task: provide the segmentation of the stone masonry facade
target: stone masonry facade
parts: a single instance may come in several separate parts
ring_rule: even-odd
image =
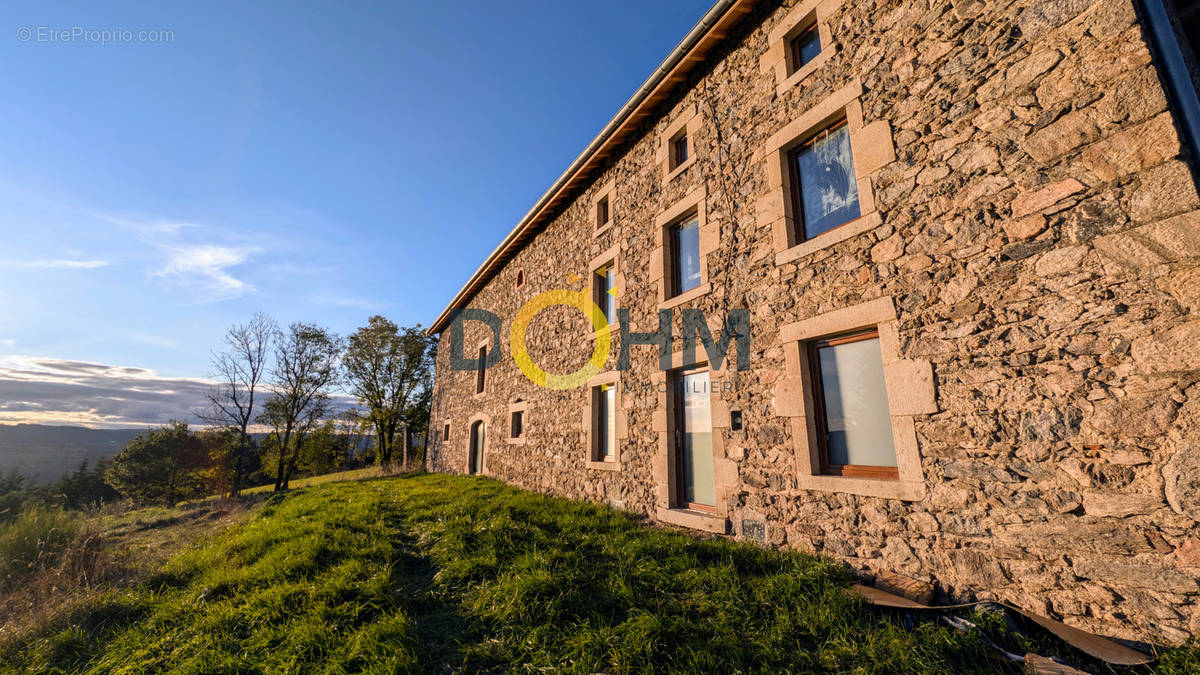
[[[610,504],[660,522],[830,556],[868,575],[890,573],[932,583],[946,599],[1000,599],[1085,629],[1123,638],[1178,645],[1200,629],[1200,196],[1132,0],[896,2],[788,0],[758,4],[582,189],[505,262],[465,304],[502,317],[499,346],[484,323],[466,320],[461,356],[474,359],[481,345],[502,355],[477,394],[477,372],[450,369],[450,330],[440,329],[429,462],[436,471],[467,472],[471,424],[484,422],[482,473],[528,490]],[[618,307],[628,311],[630,331],[655,332],[662,309],[671,311],[673,366],[682,366],[682,309],[703,309],[718,323],[730,309],[748,308],[752,332],[749,370],[733,369],[735,348],[711,377],[716,509],[706,514],[673,507],[670,406],[655,347],[631,346],[632,368],[618,372],[619,330],[598,382],[616,384],[616,457],[601,463],[590,454],[592,388],[553,390],[533,384],[512,360],[508,333],[519,308],[544,290],[587,290],[596,270],[614,263]],[[867,324],[879,327],[898,465],[896,481],[821,475],[809,446],[812,411],[799,345],[809,338]],[[795,243],[781,165],[788,144],[839,114],[849,127],[862,217],[824,235]],[[592,355],[594,327],[578,309],[559,305],[537,313],[526,341],[532,360],[551,374],[577,371]],[[683,212],[698,214],[703,285],[674,298],[665,293],[664,225]],[[802,22],[814,20],[822,38],[821,56],[790,73],[784,38]],[[684,129],[691,147],[685,162],[671,160],[671,140]],[[513,438],[513,412],[520,412],[521,433]]]

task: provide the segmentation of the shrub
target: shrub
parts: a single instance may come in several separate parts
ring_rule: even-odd
[[[59,508],[30,507],[24,510],[13,520],[0,526],[0,588],[10,588],[20,583],[37,571],[57,566],[63,552],[80,530],[80,523],[74,516]]]

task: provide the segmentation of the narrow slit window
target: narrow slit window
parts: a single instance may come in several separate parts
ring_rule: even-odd
[[[898,476],[896,455],[892,432],[878,331],[874,329],[810,343],[810,366],[813,377],[813,395],[817,405],[818,440],[823,472],[827,474],[896,480]]]
[[[480,346],[478,354],[478,365],[476,383],[476,393],[479,394],[484,392],[485,384],[485,374],[487,351],[486,346]]]
[[[609,224],[610,218],[610,212],[609,199],[607,196],[600,199],[596,206],[596,225],[597,229],[603,228]]]
[[[616,321],[616,298],[617,292],[615,284],[615,266],[612,262],[595,271],[593,297],[595,304],[602,309],[607,323],[612,326]]]
[[[861,215],[849,131],[844,120],[819,133],[808,141],[790,152],[788,165],[791,179],[793,214],[797,221],[796,237],[798,241],[811,239],[857,218]]]
[[[701,285],[700,247],[699,242],[699,220],[695,216],[671,228],[672,269],[673,279],[673,295],[679,295]]]
[[[525,281],[525,274],[523,269],[517,271],[515,286],[518,290],[524,285]]]
[[[616,409],[615,400],[616,388],[613,384],[597,386],[593,388],[594,413],[593,418],[593,461],[615,461],[616,427]]]
[[[443,442],[449,442],[450,438],[450,424],[444,424],[443,433],[443,439],[442,437]]]
[[[816,23],[807,28],[790,40],[791,71],[795,72],[815,58],[821,51],[820,35]]]

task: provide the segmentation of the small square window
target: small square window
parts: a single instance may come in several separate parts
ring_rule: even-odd
[[[612,262],[596,269],[593,279],[593,300],[597,306],[601,308],[608,325],[615,324],[617,320],[616,311],[616,299],[617,291],[615,283],[615,266]]]
[[[670,231],[673,291],[672,296],[678,295],[697,287],[701,284],[699,220],[694,216],[673,227]]]
[[[609,199],[606,195],[598,201],[596,205],[596,228],[600,229],[608,225],[610,221],[610,210]]]
[[[809,353],[813,399],[816,405],[817,440],[819,447],[822,472],[831,475],[886,479],[898,479],[897,462],[878,331],[874,329],[809,343]]]
[[[789,41],[790,60],[790,72],[795,72],[815,58],[821,51],[820,34],[817,26],[814,22],[808,29],[802,31]]]
[[[592,437],[593,441],[592,454],[592,461],[616,461],[616,386],[611,384],[605,384],[592,388],[593,411],[592,418]]]
[[[688,160],[690,153],[689,142],[687,134],[685,130],[671,140],[670,145],[670,151],[671,159],[670,168],[673,169],[681,165]]]
[[[521,438],[524,434],[523,423],[523,411],[513,411],[511,415],[510,430],[510,438],[517,439]]]
[[[848,127],[843,120],[817,134],[807,142],[792,150],[787,157],[791,184],[793,213],[797,222],[796,241],[807,240],[856,219],[861,215],[859,203],[856,177]]]

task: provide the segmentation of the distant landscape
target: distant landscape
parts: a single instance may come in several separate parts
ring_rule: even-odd
[[[41,484],[54,482],[63,475],[78,468],[85,459],[92,465],[102,458],[115,456],[127,442],[146,428],[108,429],[95,429],[73,426],[57,426],[33,424],[0,425],[0,475],[15,470]]]

